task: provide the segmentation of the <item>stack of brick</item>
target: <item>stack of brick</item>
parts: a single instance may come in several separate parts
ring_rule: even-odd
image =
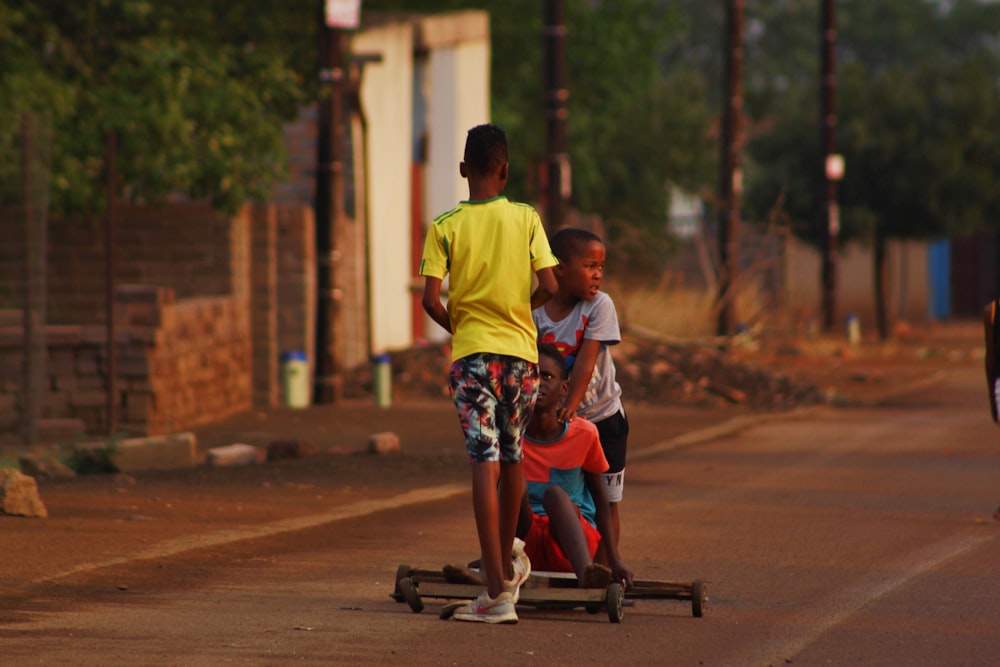
[[[130,334],[130,343],[122,350],[119,375],[125,382],[123,389],[123,420],[129,431],[137,431],[142,424],[146,435],[170,433],[250,409],[252,404],[251,367],[251,333],[248,303],[233,297],[201,297],[175,302],[173,290],[161,287],[129,286],[119,292],[120,316]]]
[[[278,361],[282,351],[303,350],[311,360],[316,316],[316,261],[312,210],[304,204],[288,203],[251,205],[231,219],[201,203],[165,208],[122,207],[117,278],[125,284],[117,290],[114,407],[117,431],[133,435],[156,435],[182,430],[249,409],[254,405],[274,405],[280,385]],[[107,361],[104,295],[105,268],[99,228],[62,221],[50,229],[49,303],[45,381],[39,403],[46,428],[60,427],[68,440],[85,429],[90,435],[107,433]],[[0,436],[20,430],[24,405],[24,333],[19,310],[0,311]],[[17,292],[21,288],[15,268],[0,262],[0,288]]]

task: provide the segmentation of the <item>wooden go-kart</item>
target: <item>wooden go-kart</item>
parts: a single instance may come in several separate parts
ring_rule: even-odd
[[[543,609],[570,609],[582,607],[592,614],[605,610],[611,623],[621,623],[627,600],[656,599],[691,600],[693,617],[702,617],[707,603],[707,587],[703,581],[679,582],[634,579],[632,588],[626,590],[623,584],[613,581],[601,588],[578,588],[576,576],[570,573],[532,572],[520,591],[518,604]],[[406,602],[414,613],[420,613],[424,608],[423,597],[451,600],[442,606],[440,613],[442,619],[449,619],[458,607],[475,598],[483,591],[483,585],[477,581],[477,575],[462,568],[447,566],[441,570],[415,569],[405,564],[397,568],[394,591],[390,596],[398,602]]]

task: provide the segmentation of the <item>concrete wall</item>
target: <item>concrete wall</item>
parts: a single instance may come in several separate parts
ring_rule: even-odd
[[[466,136],[470,127],[490,121],[490,44],[488,13],[471,11],[441,16],[423,18],[420,23],[420,41],[428,50],[428,61],[424,70],[426,77],[422,84],[424,98],[427,102],[426,162],[423,169],[425,191],[423,199],[422,222],[424,230],[436,216],[455,207],[459,201],[468,199],[468,184],[460,175],[458,166],[463,157]],[[429,340],[442,341],[449,337],[446,331],[421,312],[417,315],[424,318],[423,330]]]
[[[888,310],[890,322],[900,319],[912,322],[926,322],[929,317],[929,286],[927,244],[920,242],[891,241],[887,249],[888,277],[887,293],[889,297]],[[871,248],[855,243],[845,245],[840,254],[837,305],[838,317],[842,320],[850,313],[857,314],[864,329],[873,330],[875,326],[873,263]],[[787,308],[792,315],[803,320],[810,318],[820,319],[821,257],[816,249],[790,236],[786,244],[786,278],[785,283]]]
[[[398,22],[364,30],[353,37],[351,47],[356,52],[381,54],[382,62],[366,65],[361,83],[360,98],[366,126],[364,172],[369,188],[367,231],[370,331],[372,353],[411,345],[412,306],[407,289],[410,276],[410,237],[408,233],[412,193],[410,173],[413,137],[412,113],[414,32],[410,22]]]

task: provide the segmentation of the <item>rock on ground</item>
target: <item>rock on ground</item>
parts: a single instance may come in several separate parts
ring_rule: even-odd
[[[40,498],[35,479],[24,474],[19,471],[10,469],[0,469],[0,513],[30,517],[47,517],[47,510]]]

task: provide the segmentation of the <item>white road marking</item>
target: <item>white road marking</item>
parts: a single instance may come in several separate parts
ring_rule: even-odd
[[[911,581],[997,538],[993,533],[986,535],[957,535],[947,538],[910,554],[891,565],[888,571],[870,575],[835,593],[825,602],[796,614],[796,627],[793,635],[773,640],[755,649],[750,653],[735,657],[725,664],[755,666],[784,664],[786,660],[795,662],[793,658],[822,636],[854,615],[866,606],[900,589]]]
[[[167,557],[191,550],[311,528],[326,524],[369,515],[381,511],[395,509],[409,505],[446,499],[469,491],[468,485],[456,484],[448,484],[439,486],[417,489],[389,498],[362,501],[336,508],[324,513],[280,520],[262,525],[217,531],[164,541],[148,549],[129,555],[101,561],[79,564],[67,570],[35,580],[36,583],[55,581],[79,573],[141,560]]]

